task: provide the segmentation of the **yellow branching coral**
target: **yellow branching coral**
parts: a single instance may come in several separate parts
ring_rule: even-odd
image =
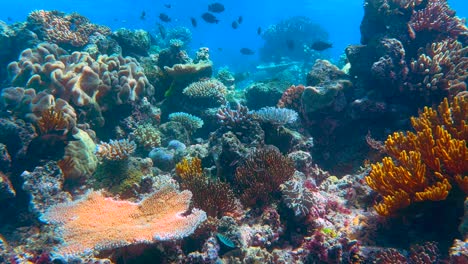
[[[176,174],[181,177],[182,181],[185,181],[191,178],[196,177],[202,177],[203,175],[203,170],[201,164],[201,160],[197,157],[190,159],[191,160],[185,158],[180,162],[176,165]]]
[[[414,202],[429,201],[438,201],[446,199],[453,185],[457,187],[468,195],[468,99],[463,97],[455,97],[451,103],[446,99],[440,104],[437,111],[433,109],[426,107],[419,117],[410,119],[415,132],[397,132],[389,136],[385,143],[386,149],[390,156],[383,159],[381,163],[374,164],[370,173],[365,180],[369,186],[383,196],[383,200],[374,207],[380,215],[390,215]]]

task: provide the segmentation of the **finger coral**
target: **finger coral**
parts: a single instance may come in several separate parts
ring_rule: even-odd
[[[145,125],[140,125],[135,128],[133,132],[134,135],[137,142],[143,146],[146,150],[150,150],[161,145],[161,137],[160,132],[157,130],[158,129],[150,124],[143,124]]]
[[[409,25],[410,38],[416,38],[418,32],[428,32],[447,35],[455,38],[468,30],[464,21],[455,16],[455,11],[453,11],[445,0],[429,0],[424,8],[413,12]]]
[[[386,216],[393,214],[415,202],[444,200],[452,189],[452,185],[456,185],[468,195],[468,149],[467,145],[468,135],[468,99],[456,96],[450,104],[446,98],[439,106],[437,111],[433,109],[426,107],[419,117],[411,119],[412,125],[416,132],[397,132],[389,136],[385,143],[386,151],[391,155],[383,159],[382,163],[374,164],[370,173],[365,179],[369,186],[383,196],[383,200],[374,206],[379,214]]]
[[[206,218],[206,213],[198,209],[192,209],[191,213],[187,214],[192,194],[188,191],[179,192],[172,187],[167,186],[138,203],[115,200],[111,198],[107,198],[100,192],[89,192],[81,199],[73,202],[56,205],[48,209],[41,219],[47,222],[56,224],[64,243],[58,246],[55,253],[64,256],[71,256],[84,254],[95,250],[99,251],[107,249],[112,249],[133,244],[180,239],[190,235]]]
[[[95,155],[100,159],[115,161],[128,159],[132,153],[136,150],[136,144],[132,141],[125,139],[122,140],[112,140],[108,143],[102,142],[96,146]]]

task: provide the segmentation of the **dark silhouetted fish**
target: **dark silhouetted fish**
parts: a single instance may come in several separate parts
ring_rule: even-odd
[[[224,11],[225,9],[224,5],[220,3],[216,2],[215,3],[208,5],[208,11],[216,13],[220,13]]]
[[[160,13],[159,18],[161,21],[166,22],[170,22],[171,20],[171,19],[168,15],[164,13]]]
[[[231,25],[233,29],[237,29],[239,25],[237,21],[233,21]]]
[[[243,20],[243,17],[241,16],[239,16],[237,22],[239,23],[237,24],[242,24]]]
[[[10,22],[14,20],[10,17],[7,17],[7,20]]]
[[[172,4],[164,4],[164,7],[169,8],[173,7],[170,5]]]
[[[216,23],[216,25],[219,21],[213,14],[209,13],[205,13],[202,15],[202,19],[208,23]]]
[[[162,39],[165,39],[167,34],[166,35],[166,30],[164,26],[162,24],[158,23],[157,24],[158,30],[160,34]]]
[[[140,18],[141,20],[145,20],[146,16],[146,12],[144,11],[143,10],[140,16]]]
[[[255,51],[252,50],[248,48],[241,48],[240,51],[241,54],[246,55],[251,55],[255,54]]]
[[[197,20],[195,18],[191,17],[191,19],[190,17],[191,23],[193,27],[197,27]]]
[[[262,31],[262,29],[263,28],[259,27],[257,29],[257,35],[261,35]]]
[[[312,49],[318,51],[322,51],[332,47],[332,44],[327,42],[321,41],[317,41],[310,45],[311,50]]]
[[[294,40],[288,39],[286,42],[286,43],[288,50],[294,50],[295,45]]]

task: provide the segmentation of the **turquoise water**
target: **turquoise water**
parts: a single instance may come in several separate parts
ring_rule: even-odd
[[[301,0],[279,1],[221,1],[225,6],[226,10],[218,16],[220,24],[208,24],[202,21],[200,17],[206,10],[208,4],[215,1],[188,1],[176,0],[158,1],[136,0],[129,1],[119,0],[102,0],[96,1],[90,0],[74,1],[68,0],[56,1],[36,0],[18,2],[10,1],[4,3],[0,13],[0,19],[6,21],[8,17],[16,21],[24,21],[29,12],[36,9],[59,10],[67,13],[75,11],[91,19],[92,22],[109,26],[114,30],[122,27],[132,29],[144,29],[156,34],[157,28],[155,24],[161,21],[157,18],[162,11],[173,19],[170,23],[165,24],[166,28],[178,26],[186,26],[192,30],[193,38],[191,48],[195,50],[202,46],[208,46],[211,50],[211,56],[217,68],[226,65],[232,68],[241,70],[245,67],[252,67],[258,64],[258,56],[242,56],[238,53],[240,48],[245,47],[256,50],[263,45],[263,40],[257,34],[257,27],[265,28],[282,20],[294,16],[305,16],[310,18],[329,32],[329,39],[333,44],[333,48],[326,51],[324,55],[337,59],[343,52],[347,45],[359,43],[360,37],[359,26],[363,16],[363,0],[333,0],[323,1]],[[448,2],[460,17],[468,17],[468,3],[464,0],[452,0]],[[243,16],[244,21],[237,30],[231,29],[231,22],[239,16]],[[198,25],[195,29],[191,26],[190,17],[195,17],[198,21]],[[139,19],[143,11],[147,14],[144,20]],[[163,4],[171,4],[171,8],[166,8]]]

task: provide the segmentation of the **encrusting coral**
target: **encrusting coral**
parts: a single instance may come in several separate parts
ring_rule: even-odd
[[[382,163],[374,164],[370,173],[365,179],[369,186],[383,196],[383,200],[374,206],[379,215],[391,215],[415,202],[445,200],[455,183],[467,196],[468,192],[468,149],[467,145],[468,137],[468,99],[464,97],[455,97],[451,103],[446,99],[440,104],[437,111],[431,108],[425,107],[423,112],[416,118],[411,119],[412,125],[416,132],[397,132],[389,136],[385,143],[386,150],[390,156],[383,159]]]
[[[192,209],[190,214],[186,214],[192,195],[189,191],[179,192],[172,187],[167,186],[157,192],[152,194],[140,202],[135,203],[107,198],[100,192],[88,192],[82,199],[69,203],[58,204],[48,209],[41,219],[47,222],[58,224],[59,232],[63,239],[64,244],[58,246],[55,253],[59,255],[81,255],[95,250],[99,251],[107,249],[111,249],[133,244],[179,239],[190,235],[206,218],[206,213],[198,209]]]

